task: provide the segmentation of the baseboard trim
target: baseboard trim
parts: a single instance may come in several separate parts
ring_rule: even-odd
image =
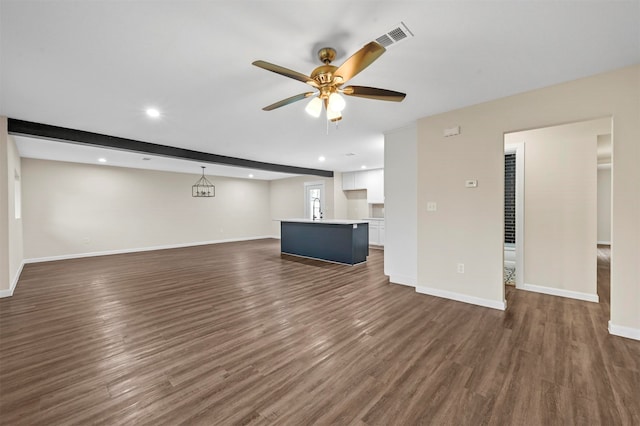
[[[13,280],[12,281],[9,289],[1,290],[0,291],[0,298],[12,297],[20,277],[21,273],[26,262],[22,261],[19,267]]]
[[[275,238],[271,236],[259,236],[257,237],[250,237],[227,239],[199,242],[185,243],[129,249],[123,249],[84,253],[80,253],[64,255],[45,257],[25,259],[24,263],[36,263],[63,260],[112,255],[161,250],[198,246],[224,243],[237,242]]]
[[[419,293],[443,298],[480,306],[500,310],[505,310],[507,306],[505,301],[501,301],[503,302],[471,296],[464,294],[452,292],[444,290],[421,286],[416,286],[416,292]]]
[[[640,340],[640,329],[613,324],[610,320],[608,323],[608,330],[610,334],[622,337],[636,340]]]
[[[530,284],[525,283],[522,288],[524,290],[550,295],[580,300],[597,303],[599,302],[599,298],[597,294],[593,294],[574,291],[549,287],[541,286]]]
[[[609,245],[610,247],[611,243],[610,241],[597,241],[597,244],[600,245]]]
[[[416,277],[413,277],[404,275],[390,274],[385,274],[389,276],[389,279],[391,283],[403,285],[407,286],[416,287],[417,281]]]

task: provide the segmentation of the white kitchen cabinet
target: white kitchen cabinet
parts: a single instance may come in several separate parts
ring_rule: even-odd
[[[368,228],[369,234],[369,244],[372,245],[376,245],[378,244],[379,234],[379,230],[378,221],[369,221],[369,230]]]
[[[355,174],[358,172],[346,172],[342,174],[342,189],[346,191],[347,190],[355,190]]]
[[[346,172],[342,174],[342,190],[356,190],[367,189],[367,202],[370,204],[384,204],[384,169],[375,169],[373,170],[369,170],[350,172]]]
[[[367,202],[370,204],[384,204],[384,169],[377,169],[375,170],[369,170],[367,176]]]
[[[369,245],[384,245],[385,235],[385,225],[383,219],[367,219],[369,224]]]
[[[361,189],[367,189],[368,191],[368,186],[370,178],[369,177],[369,172],[370,171],[366,170],[365,171],[361,171],[355,172],[354,171],[355,175],[354,189],[358,190]]]

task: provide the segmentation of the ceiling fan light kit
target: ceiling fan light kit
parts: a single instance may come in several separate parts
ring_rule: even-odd
[[[340,112],[329,109],[327,109],[327,120],[332,122],[336,122],[342,119],[342,116]]]
[[[343,97],[337,92],[333,92],[329,97],[328,105],[328,109],[330,109],[337,112],[341,112],[345,109],[346,103]]]
[[[315,68],[309,76],[262,60],[254,61],[253,65],[302,82],[311,86],[317,90],[316,92],[307,92],[287,98],[263,108],[267,112],[312,96],[313,97],[304,110],[313,117],[319,117],[324,107],[328,121],[336,122],[342,119],[342,112],[346,105],[345,99],[342,95],[397,102],[402,101],[407,94],[390,90],[361,86],[350,86],[342,87],[345,83],[370,65],[382,55],[386,50],[381,44],[373,41],[366,45],[349,58],[339,67],[330,64],[336,57],[335,49],[328,47],[323,48],[318,51],[318,56],[323,65]]]
[[[319,97],[315,97],[310,100],[305,109],[306,112],[313,117],[317,118],[321,115],[323,105],[321,100]]]

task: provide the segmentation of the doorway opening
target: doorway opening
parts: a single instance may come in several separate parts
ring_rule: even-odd
[[[612,139],[611,134],[602,134],[597,136],[597,159],[598,163],[597,170],[597,240],[598,264],[597,268],[598,280],[598,294],[599,300],[607,314],[610,315],[610,269],[611,247],[611,212],[612,204],[611,200],[612,188]]]
[[[505,278],[516,277],[511,281],[518,289],[598,303],[599,299],[598,248],[608,237],[600,237],[600,228],[610,232],[611,223],[601,223],[606,216],[599,211],[611,212],[611,201],[601,188],[611,189],[611,180],[599,182],[599,175],[605,161],[612,163],[610,153],[607,161],[603,155],[605,140],[611,136],[612,122],[610,117],[504,134],[505,160],[505,207],[504,256]],[[515,212],[515,223],[509,223],[508,213]],[[512,171],[514,183],[507,182]],[[508,170],[513,162],[515,170]],[[599,207],[599,197],[604,199]],[[510,237],[515,234],[515,241]]]

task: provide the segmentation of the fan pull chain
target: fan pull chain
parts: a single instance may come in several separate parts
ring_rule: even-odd
[[[327,119],[326,122],[326,135],[330,135],[329,134],[330,125],[331,121]],[[339,121],[336,121],[335,124],[335,129],[338,130],[339,130]]]

